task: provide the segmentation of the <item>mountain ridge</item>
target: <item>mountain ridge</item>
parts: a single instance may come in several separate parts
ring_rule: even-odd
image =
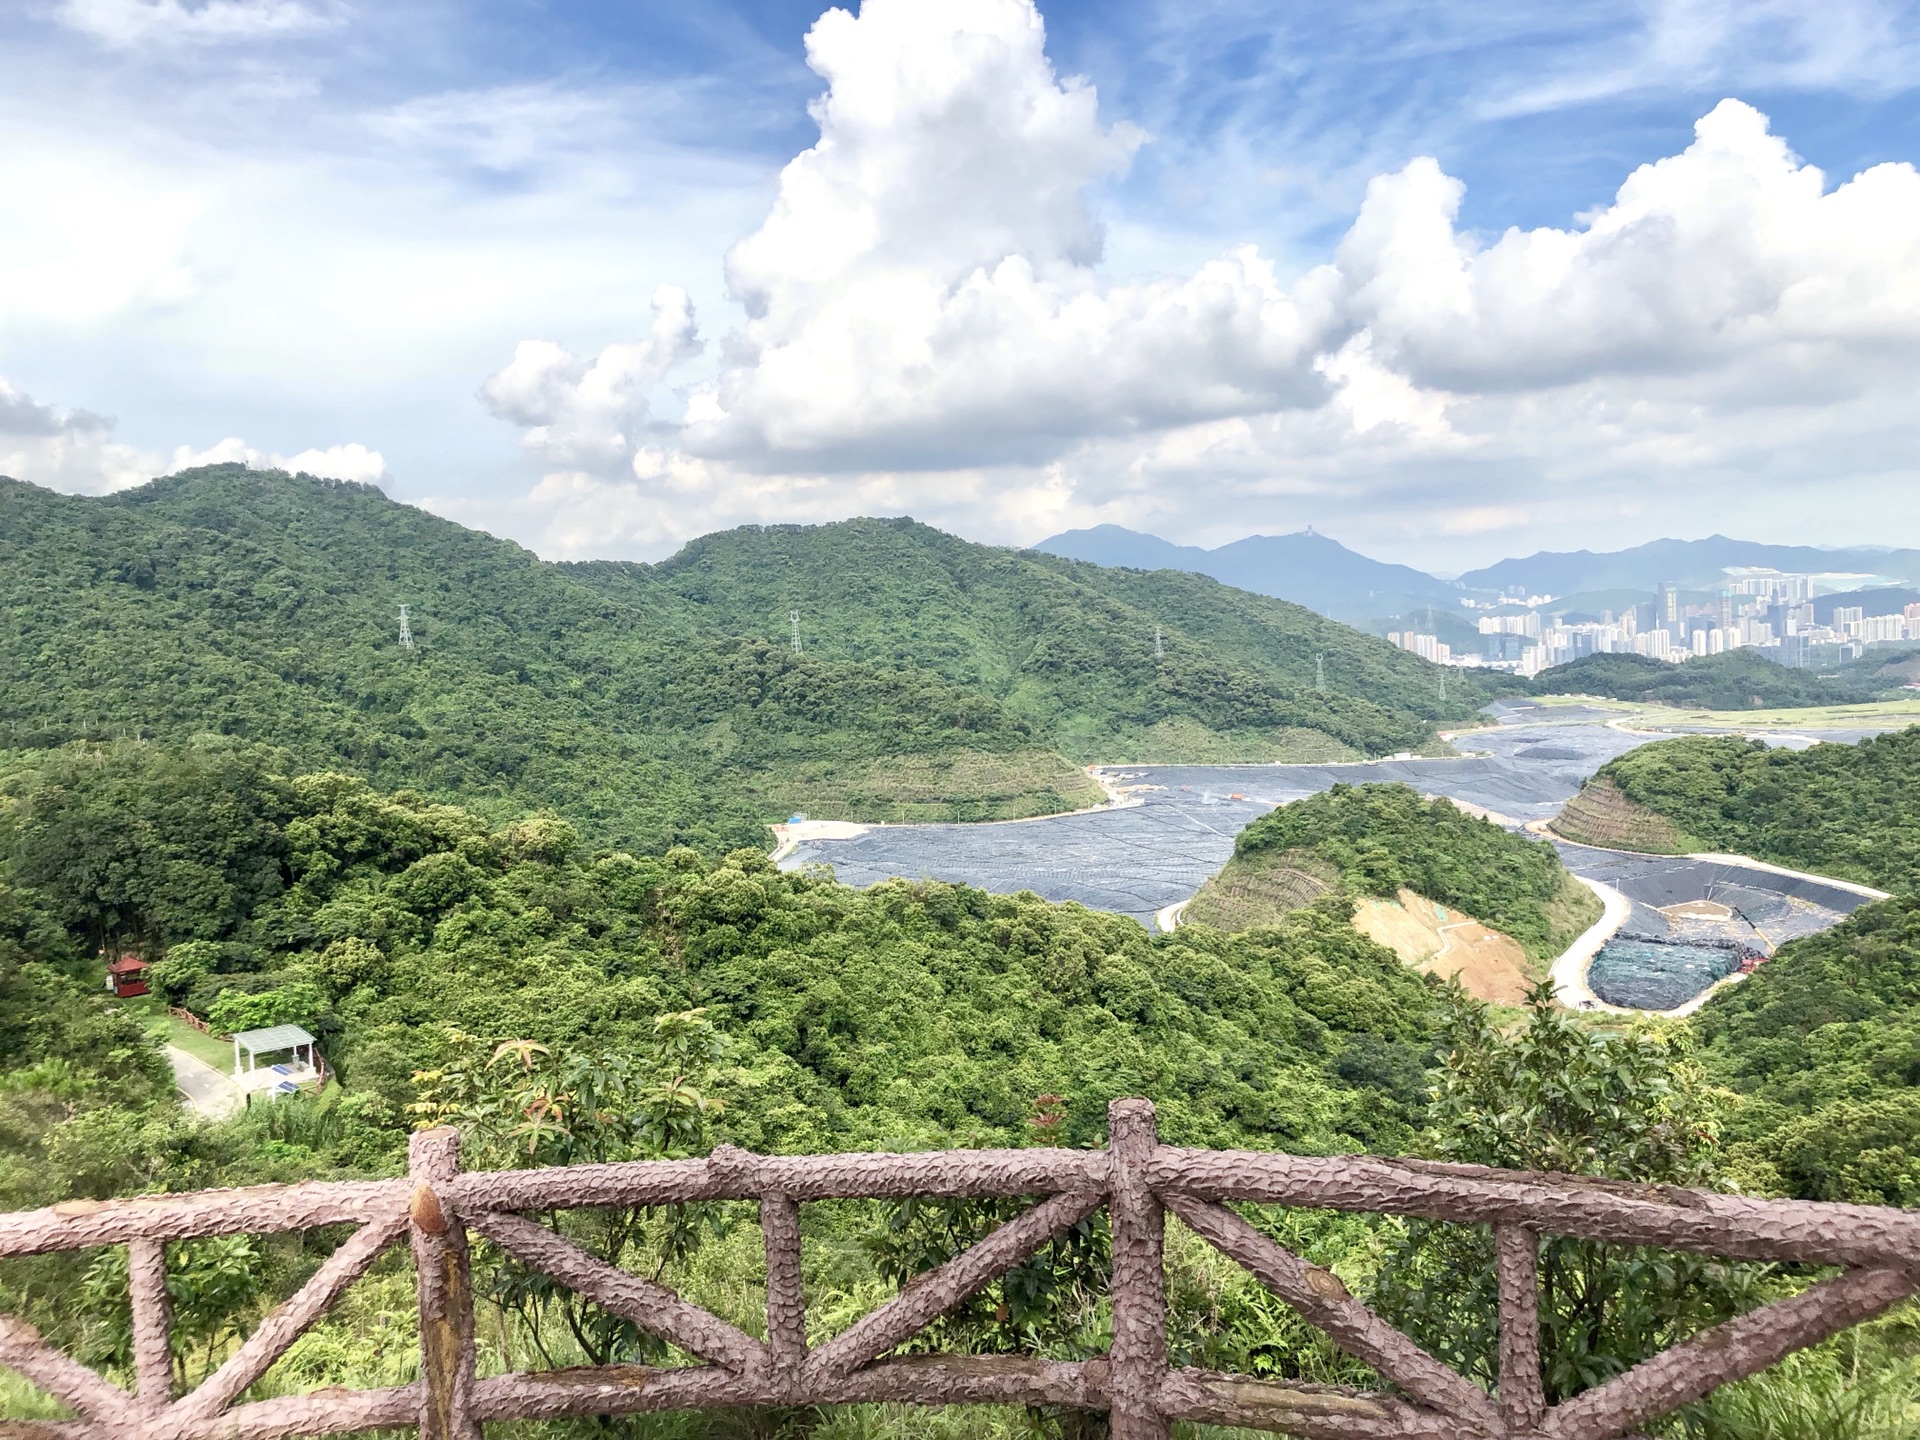
[[[1439,678],[1427,663],[1306,611],[1190,576],[1106,571],[1053,557],[978,546],[907,520],[745,530],[704,537],[661,565],[564,565],[388,498],[375,487],[228,466],[202,468],[96,499],[0,480],[0,740],[0,748],[38,750],[123,736],[181,739],[210,731],[285,748],[305,768],[337,767],[473,805],[500,817],[548,807],[579,817],[596,841],[653,850],[684,840],[710,847],[765,843],[764,823],[800,807],[823,817],[874,820],[991,819],[1072,809],[1099,798],[1080,766],[1091,760],[1329,758],[1423,747],[1439,721],[1462,721],[1496,689]],[[796,654],[788,615],[804,604],[810,630]],[[400,604],[411,607],[412,649],[397,638]]]
[[[1184,570],[1206,575],[1237,588],[1289,601],[1344,620],[1363,620],[1438,601],[1453,604],[1458,592],[1445,581],[1408,566],[1374,560],[1310,529],[1283,535],[1252,535],[1213,549],[1181,545],[1115,525],[1061,532],[1029,547],[1038,551],[1113,568]]]

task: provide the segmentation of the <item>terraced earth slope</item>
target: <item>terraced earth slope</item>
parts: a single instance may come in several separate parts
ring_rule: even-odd
[[[1548,962],[1600,916],[1600,902],[1561,867],[1552,847],[1466,814],[1444,798],[1427,801],[1407,785],[1342,785],[1284,806],[1242,830],[1231,861],[1202,887],[1183,912],[1182,921],[1232,931],[1269,927],[1299,908],[1343,904],[1363,932],[1414,962],[1449,974],[1466,969],[1482,998],[1516,1001]],[[1473,927],[1472,933],[1447,938],[1461,924]]]
[[[1577,843],[1660,854],[1681,854],[1700,847],[1689,845],[1672,823],[1656,811],[1629,798],[1611,779],[1598,776],[1586,783],[1549,825],[1554,833]]]
[[[1567,838],[1629,849],[1729,852],[1897,892],[1914,889],[1920,877],[1920,725],[1850,744],[1820,744],[1801,751],[1769,748],[1759,742],[1730,737],[1691,736],[1641,746],[1602,765],[1552,825]]]

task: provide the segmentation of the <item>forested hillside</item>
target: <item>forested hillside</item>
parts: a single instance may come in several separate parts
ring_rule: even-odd
[[[1897,682],[1878,681],[1851,671],[1847,678],[1826,678],[1812,672],[1784,667],[1745,648],[1710,656],[1698,656],[1676,664],[1635,654],[1595,654],[1541,671],[1533,680],[1533,693],[1595,695],[1630,701],[1719,710],[1798,707],[1861,703],[1898,686]]]
[[[1325,894],[1393,897],[1403,888],[1470,916],[1516,939],[1535,962],[1552,959],[1600,915],[1601,903],[1563,868],[1550,844],[1518,835],[1462,811],[1444,797],[1427,801],[1409,786],[1397,784],[1340,785],[1293,802],[1250,824],[1237,838],[1233,859],[1188,906],[1185,918],[1199,923],[1244,925],[1267,922]]]
[[[1695,1017],[1710,1075],[1744,1096],[1727,1132],[1756,1186],[1813,1198],[1908,1206],[1920,1204],[1920,899],[1910,894],[1862,908],[1832,931],[1792,941],[1747,981],[1718,993]]]
[[[223,733],[285,747],[304,766],[346,765],[386,785],[413,785],[502,816],[544,806],[562,809],[596,839],[657,851],[681,839],[716,846],[761,842],[764,823],[792,809],[871,820],[1000,818],[1072,808],[1099,798],[1074,761],[1162,756],[1376,753],[1428,743],[1434,718],[1462,719],[1478,701],[1454,682],[1443,707],[1432,666],[1304,611],[1189,576],[1138,576],[970,545],[905,521],[713,536],[662,566],[560,566],[354,485],[225,467],[188,472],[100,500],[0,480],[0,750],[40,750],[75,739]],[[792,652],[787,614],[802,609],[804,650]],[[409,606],[414,648],[398,644],[400,605]]]
[[[1728,737],[1689,737],[1644,745],[1605,764],[1553,825],[1570,839],[1656,850],[1731,852],[1895,891],[1912,889],[1920,874],[1920,726],[1850,744],[1820,744],[1803,751],[1772,749],[1758,742]],[[1658,844],[1635,838],[1659,836]]]
[[[795,609],[808,653],[875,664],[917,666],[994,697],[1070,757],[1084,761],[1326,758],[1343,753],[1379,754],[1428,744],[1433,721],[1466,722],[1486,700],[1515,688],[1501,676],[1446,675],[1416,657],[1290,603],[1230,588],[1204,576],[1177,571],[1113,570],[1053,556],[978,546],[909,520],[887,519],[825,525],[752,527],[705,536],[658,566],[600,563],[566,568],[611,595],[640,599],[662,592],[693,608],[713,629],[786,643]]]
[[[1351,930],[1341,905],[1309,906],[1246,936],[1196,928],[1156,938],[1123,918],[932,882],[849,890],[819,875],[781,875],[758,850],[644,857],[593,848],[556,816],[505,824],[336,773],[298,773],[264,748],[212,737],[178,748],[133,741],[16,761],[0,779],[0,1207],[74,1197],[399,1170],[414,1124],[457,1122],[473,1163],[505,1166],[701,1154],[723,1140],[777,1153],[857,1146],[1100,1144],[1108,1098],[1150,1095],[1169,1142],[1322,1152],[1365,1148],[1680,1184],[1715,1180],[1713,1103],[1668,1033],[1592,1033],[1542,1007],[1517,1028],[1497,1023]],[[1273,1217],[1283,1239],[1473,1376],[1493,1374],[1483,1259],[1443,1234],[1358,1215]],[[1568,1245],[1545,1253],[1548,1393],[1558,1396],[1632,1363],[1726,1304],[1710,1277]],[[1232,1263],[1176,1228],[1168,1233],[1170,1333],[1176,1361],[1275,1377],[1366,1383],[1370,1377]],[[148,1024],[163,1001],[186,1004],[223,1030],[291,1019],[317,1032],[343,1083],[323,1097],[258,1106],[221,1124],[197,1123],[169,1103]],[[807,1288],[815,1315],[841,1326],[1008,1217],[1005,1204],[818,1205],[808,1212]],[[764,1259],[751,1212],[722,1205],[540,1217],[607,1262],[655,1276],[737,1325],[760,1325]],[[941,1324],[933,1342],[970,1350],[1092,1357],[1107,1346],[1108,1232],[1099,1218],[1066,1234]],[[193,1382],[315,1270],[333,1240],[326,1232],[177,1244],[168,1252],[179,1369]],[[488,1370],[668,1359],[660,1344],[483,1248],[475,1257]],[[412,1350],[412,1275],[402,1261],[371,1273],[264,1381],[267,1391],[404,1382]],[[113,1250],[41,1257],[0,1269],[0,1305],[115,1375],[127,1367],[125,1273]],[[151,1001],[106,1000],[92,952],[103,941],[160,953]],[[1085,1435],[1068,1416],[971,1415],[972,1435]],[[0,1380],[0,1414],[49,1415],[43,1397]],[[901,1439],[946,1433],[911,1416],[885,1420]]]
[[[1201,931],[1160,941],[1126,918],[931,882],[852,891],[825,878],[779,872],[754,848],[711,859],[686,848],[644,857],[593,849],[561,818],[535,817],[497,828],[475,813],[336,773],[292,774],[273,750],[209,738],[180,750],[127,741],[99,751],[60,751],[0,774],[0,921],[12,959],[90,971],[95,950],[133,948],[161,958],[150,973],[159,997],[211,1018],[217,1032],[293,1020],[314,1031],[367,1113],[403,1136],[421,1072],[451,1059],[461,1030],[607,1054],[640,1047],[658,1014],[703,1006],[728,1043],[725,1134],[763,1150],[1018,1142],[1037,1095],[1064,1096],[1062,1138],[1084,1144],[1100,1133],[1109,1097],[1146,1092],[1162,1102],[1168,1132],[1192,1143],[1399,1148],[1414,1134],[1433,995],[1427,983],[1329,913],[1306,911],[1282,929],[1243,941]],[[126,1084],[146,1084],[147,1063],[128,1061]]]

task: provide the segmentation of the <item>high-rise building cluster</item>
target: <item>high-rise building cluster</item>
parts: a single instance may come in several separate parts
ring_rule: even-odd
[[[1479,616],[1480,652],[1457,651],[1433,634],[1412,630],[1389,632],[1390,642],[1436,663],[1499,668],[1527,675],[1595,653],[1632,653],[1670,662],[1750,647],[1783,665],[1803,666],[1857,657],[1869,645],[1920,641],[1920,604],[1908,604],[1902,613],[1867,615],[1862,606],[1834,606],[1825,624],[1817,619],[1815,597],[1835,590],[1834,579],[1859,582],[1854,578],[1747,569],[1730,575],[1725,583],[1703,597],[1696,591],[1691,602],[1677,583],[1661,583],[1652,602],[1620,611],[1602,610],[1597,617],[1565,614],[1554,620],[1512,601],[1500,607],[1510,613]]]

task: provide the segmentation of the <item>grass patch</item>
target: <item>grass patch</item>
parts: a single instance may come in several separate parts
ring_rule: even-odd
[[[1365,759],[1360,751],[1323,732],[1295,727],[1278,727],[1273,729],[1216,731],[1194,720],[1166,719],[1145,728],[1125,732],[1112,742],[1111,751],[1125,759],[1108,759],[1103,763],[1132,765],[1167,764],[1330,763]]]
[[[1854,704],[1743,710],[1719,710],[1621,701],[1598,697],[1565,695],[1535,696],[1531,702],[1544,709],[1563,707],[1613,711],[1629,728],[1660,729],[1664,727],[1709,725],[1744,730],[1790,730],[1864,727],[1878,724],[1901,725],[1920,723],[1920,696]]]
[[[169,1015],[158,997],[150,995],[118,1002],[126,1008],[137,1013],[142,1023],[161,1043],[178,1048],[225,1073],[231,1073],[233,1059],[231,1042],[214,1038]]]
[[[1106,792],[1083,771],[1051,750],[1033,749],[1002,753],[971,751],[847,760],[828,758],[801,762],[757,780],[756,790],[780,817],[798,811],[815,818],[871,822],[937,822],[1018,819],[1076,810],[1100,803]]]

